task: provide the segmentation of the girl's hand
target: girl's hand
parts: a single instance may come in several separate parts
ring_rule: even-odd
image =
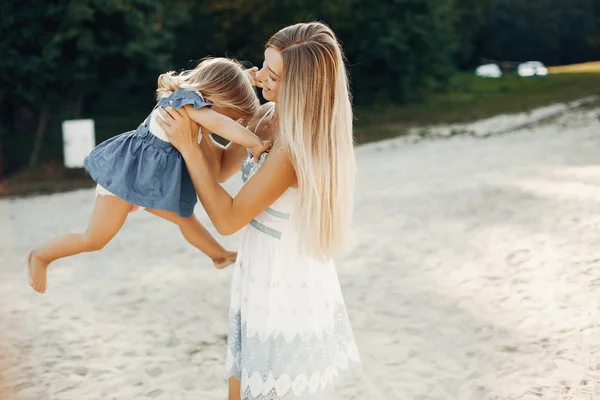
[[[176,109],[169,107],[164,108],[160,107],[159,111],[161,118],[157,118],[157,121],[160,127],[164,130],[173,146],[181,153],[198,146],[198,139],[199,125],[194,121],[190,119],[185,109],[184,108]]]
[[[253,67],[248,69],[247,69],[244,71],[247,75],[252,85],[258,87],[262,87],[260,83],[256,80],[256,74],[258,71],[259,70],[258,67]]]
[[[259,162],[260,158],[263,152],[267,152],[271,149],[272,145],[272,142],[267,140],[268,141],[262,141],[259,145],[253,146],[249,148],[253,156],[255,162]]]

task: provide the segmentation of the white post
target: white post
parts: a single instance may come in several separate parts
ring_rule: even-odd
[[[71,120],[63,121],[62,127],[63,143],[64,166],[68,168],[79,168],[83,167],[83,159],[92,151],[95,146],[95,138],[94,121],[91,119],[84,119],[82,120]]]

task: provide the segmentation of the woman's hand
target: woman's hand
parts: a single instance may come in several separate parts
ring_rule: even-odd
[[[247,69],[244,71],[247,75],[252,85],[258,87],[262,87],[262,86],[259,81],[256,80],[256,74],[258,71],[259,70],[258,67],[254,67]]]
[[[159,125],[166,133],[171,143],[182,155],[186,151],[198,147],[198,141],[199,125],[194,121],[190,119],[185,109],[184,108],[176,109],[169,107],[164,108],[160,107],[159,111],[161,118],[156,118]]]

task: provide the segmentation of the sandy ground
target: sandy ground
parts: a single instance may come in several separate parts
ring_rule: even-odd
[[[578,109],[537,127],[482,139],[466,135],[443,140],[401,138],[364,146],[357,150],[358,174],[353,251],[337,265],[366,371],[341,389],[335,399],[474,399],[600,399],[600,110]],[[226,399],[226,386],[223,379],[230,270],[215,271],[204,257],[184,242],[175,227],[146,213],[133,214],[121,233],[100,253],[82,255],[58,262],[51,270],[47,295],[38,295],[28,287],[25,277],[25,251],[59,232],[84,228],[92,206],[93,189],[57,195],[0,201],[0,375],[2,400],[91,399]],[[222,238],[229,247],[235,248],[237,236]],[[240,185],[238,176],[226,186],[234,192]],[[196,214],[208,222],[199,206]]]

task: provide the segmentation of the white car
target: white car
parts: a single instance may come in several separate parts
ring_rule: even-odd
[[[536,61],[530,61],[519,64],[517,72],[521,77],[540,76],[544,76],[548,74],[548,70],[543,63]]]
[[[480,65],[475,71],[475,75],[482,77],[494,78],[498,78],[502,76],[502,73],[498,65],[494,64],[483,64],[485,65]]]

